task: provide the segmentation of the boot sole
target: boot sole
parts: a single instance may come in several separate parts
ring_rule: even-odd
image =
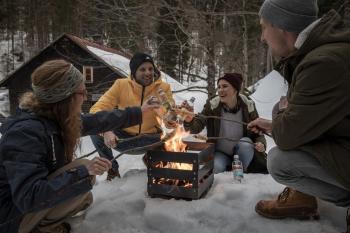
[[[277,215],[279,216],[274,215],[270,215],[263,212],[262,212],[256,208],[255,207],[255,211],[260,215],[267,218],[274,219],[284,219],[289,218],[301,220],[318,220],[320,219],[320,215],[317,212],[308,214],[306,215]]]

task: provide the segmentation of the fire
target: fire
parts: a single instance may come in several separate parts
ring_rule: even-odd
[[[162,141],[163,139],[171,134],[172,136],[168,139],[165,142],[165,149],[166,151],[179,152],[185,152],[186,150],[186,145],[183,141],[183,138],[191,134],[185,130],[182,124],[177,124],[175,129],[170,129],[166,127],[164,122],[160,117],[156,117],[157,120],[161,126],[163,132],[161,137]]]
[[[185,152],[186,150],[187,145],[183,142],[183,138],[189,135],[189,132],[185,131],[184,127],[183,126],[178,124],[176,128],[172,130],[175,130],[175,134],[174,132],[171,133],[175,135],[173,136],[164,143],[164,147],[166,151],[179,152]],[[167,168],[172,169],[188,170],[192,170],[194,165],[186,163],[181,163],[169,162],[165,164],[160,164],[159,167]],[[164,133],[163,134],[161,138],[162,139],[168,134]],[[164,123],[162,123],[162,128],[164,125]],[[165,132],[165,130],[162,131]]]
[[[161,137],[162,141],[163,139],[171,134],[172,135],[169,139],[164,142],[164,147],[166,151],[177,152],[185,152],[187,145],[183,142],[183,138],[191,134],[185,130],[182,124],[177,124],[176,129],[169,129],[165,127],[164,121],[157,117],[157,120],[161,125],[163,133]],[[159,162],[155,167],[164,168],[182,170],[193,170],[193,164],[186,163],[166,162]],[[168,179],[163,178],[159,178],[153,181],[154,183],[181,186],[189,188],[193,186],[189,181]]]
[[[175,131],[175,135],[171,138],[165,142],[165,147],[166,151],[181,152],[185,152],[186,150],[186,144],[184,143],[182,139],[185,137],[189,135],[189,133],[185,131],[184,127],[180,125],[179,125],[174,129]],[[165,137],[165,134],[163,134],[162,139]]]

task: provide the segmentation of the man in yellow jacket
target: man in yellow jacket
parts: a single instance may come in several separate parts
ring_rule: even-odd
[[[169,85],[161,80],[160,73],[155,67],[153,59],[150,55],[143,53],[137,53],[130,59],[130,68],[131,74],[129,78],[121,79],[117,79],[111,88],[94,104],[90,110],[90,113],[94,113],[106,110],[111,110],[116,108],[121,109],[125,109],[126,107],[141,106],[143,102],[147,100],[152,96],[158,97],[158,92],[161,88],[165,92],[169,101],[174,103],[171,90]],[[91,136],[92,141],[98,151],[100,156],[109,159],[113,159],[113,154],[111,148],[121,151],[135,147],[143,146],[154,143],[160,140],[160,125],[156,118],[157,115],[154,111],[143,114],[142,124],[120,130],[106,132],[102,135],[97,135]],[[111,180],[116,177],[121,177],[118,170],[119,166],[116,161],[112,164],[112,168],[108,172],[107,180]],[[145,134],[145,136],[132,141],[117,143],[117,138],[127,138],[135,136],[139,134]]]

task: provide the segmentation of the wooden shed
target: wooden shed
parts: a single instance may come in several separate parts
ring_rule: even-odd
[[[130,58],[130,54],[122,54],[114,49],[91,42],[69,34],[63,34],[36,55],[26,62],[0,82],[0,88],[5,88],[9,90],[10,111],[12,115],[15,112],[18,105],[18,100],[21,94],[31,89],[30,75],[41,64],[46,61],[54,59],[64,59],[70,62],[81,71],[86,78],[86,86],[89,93],[88,96],[88,100],[84,102],[83,108],[83,112],[88,112],[90,108],[98,99],[114,82],[117,78],[124,78],[128,76],[128,67],[121,69],[116,66],[113,66],[103,55],[118,57],[124,60],[124,67]]]

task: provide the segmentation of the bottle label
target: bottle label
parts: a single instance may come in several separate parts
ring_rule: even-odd
[[[234,170],[233,174],[235,178],[238,177],[239,178],[243,178],[243,170],[241,169],[237,169],[235,170]]]
[[[242,164],[235,164],[235,161],[232,167],[233,172],[233,176],[234,180],[242,181],[240,180],[242,180],[244,175],[243,174],[243,169],[241,165]]]

